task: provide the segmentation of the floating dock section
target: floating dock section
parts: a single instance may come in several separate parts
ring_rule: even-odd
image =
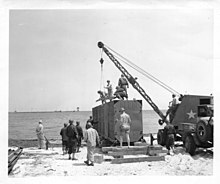
[[[106,139],[113,141],[118,140],[119,142],[119,136],[120,130],[119,128],[120,124],[118,120],[120,119],[120,113],[119,111],[122,107],[125,108],[125,112],[130,115],[132,123],[131,125],[130,136],[130,140],[131,142],[135,142],[141,139],[143,135],[143,131],[142,110],[142,101],[140,100],[116,100],[97,106],[92,109],[93,119],[95,123],[94,128],[98,131],[99,135]],[[124,136],[124,141],[126,141],[126,139]]]

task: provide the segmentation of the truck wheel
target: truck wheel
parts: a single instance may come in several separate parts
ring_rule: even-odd
[[[194,140],[192,136],[188,135],[185,140],[184,143],[185,141],[184,145],[186,149],[186,152],[190,154],[190,155],[194,155],[195,154],[196,146]]]
[[[199,140],[204,143],[205,142],[209,141],[210,140],[212,136],[211,133],[212,135],[211,130],[211,126],[207,123],[204,121],[199,121],[196,128],[196,133]]]
[[[165,140],[164,133],[163,129],[159,129],[161,130],[158,130],[157,137],[157,141],[159,145],[164,146],[165,144]]]

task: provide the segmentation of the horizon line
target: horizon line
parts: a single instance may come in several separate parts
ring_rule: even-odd
[[[65,110],[61,111],[63,110],[57,111],[58,110],[54,111],[52,110],[48,110],[46,111],[8,111],[8,113],[49,113],[47,112],[52,113],[67,112],[92,112],[92,110],[81,110],[77,111],[73,110],[74,111],[69,110]],[[148,110],[153,111],[155,110],[151,109],[142,109],[142,111]],[[166,111],[168,109],[161,109],[162,111]]]

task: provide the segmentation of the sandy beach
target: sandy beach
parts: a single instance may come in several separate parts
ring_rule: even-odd
[[[40,150],[35,147],[29,147],[23,149],[23,153],[10,174],[9,178],[45,176],[113,176],[129,176],[134,175],[138,176],[159,175],[168,175],[173,176],[178,175],[182,176],[191,175],[195,176],[202,175],[208,176],[213,175],[213,154],[212,150],[198,150],[197,154],[193,157],[186,153],[185,154],[184,148],[180,146],[176,147],[176,152],[174,156],[166,155],[165,157],[165,161],[156,161],[148,162],[150,161],[132,163],[112,164],[111,161],[113,158],[112,156],[104,155],[104,160],[101,164],[97,163],[93,166],[87,166],[84,162],[86,159],[86,146],[81,147],[81,152],[75,154],[78,160],[68,160],[68,155],[63,155],[61,147],[50,148],[47,150]],[[95,154],[100,153],[101,150],[98,147]]]

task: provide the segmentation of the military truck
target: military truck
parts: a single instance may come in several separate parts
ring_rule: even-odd
[[[176,140],[182,140],[187,152],[194,156],[197,147],[208,148],[213,146],[213,128],[214,124],[213,117],[213,107],[214,105],[213,100],[213,96],[206,96],[188,95],[184,95],[181,100],[181,101],[176,107],[172,115],[170,122],[174,125],[176,132]],[[163,129],[158,130],[157,139],[159,145],[165,145],[166,141]]]

